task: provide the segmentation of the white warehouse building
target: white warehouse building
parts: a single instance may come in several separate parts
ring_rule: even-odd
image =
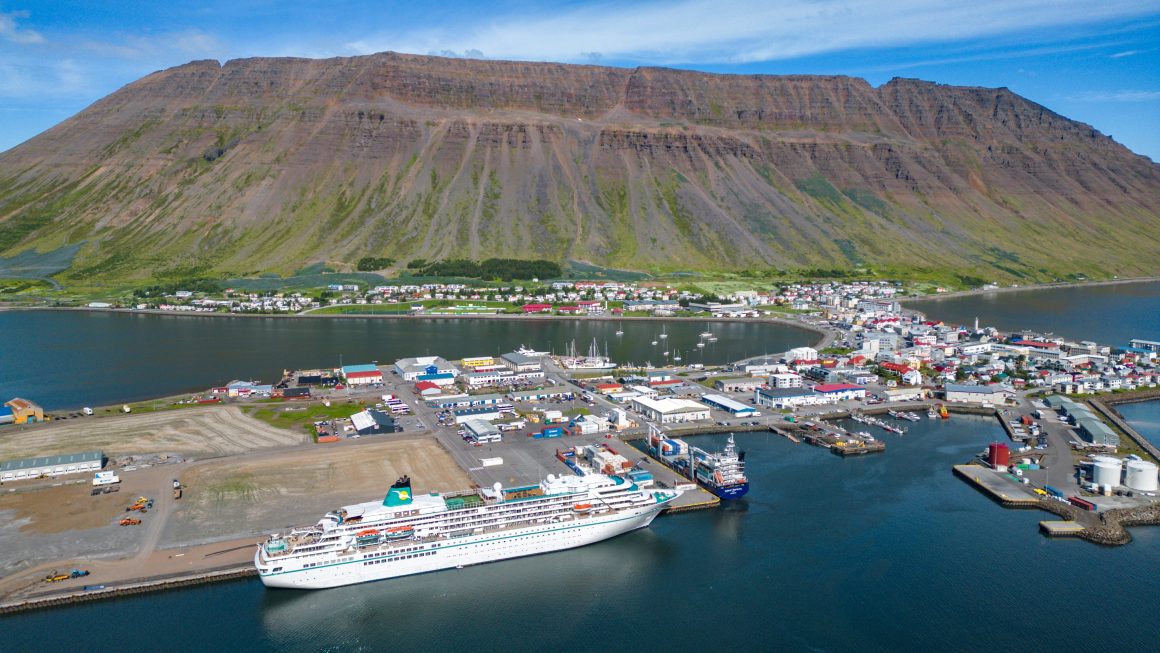
[[[11,461],[0,462],[0,482],[6,482],[19,480],[34,479],[44,476],[53,477],[67,474],[82,473],[88,473],[98,471],[103,467],[104,457],[102,452],[95,451],[83,453],[31,458]]]
[[[695,401],[669,398],[656,400],[643,397],[637,397],[631,400],[633,408],[649,420],[664,424],[705,420],[709,419],[710,409],[706,406]]]

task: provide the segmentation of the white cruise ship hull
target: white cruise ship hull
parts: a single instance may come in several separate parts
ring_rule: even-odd
[[[397,551],[389,554],[363,553],[336,556],[326,562],[307,568],[277,567],[265,573],[256,556],[262,582],[268,587],[307,589],[323,589],[422,573],[574,548],[602,541],[633,530],[649,526],[655,517],[669,505],[667,501],[579,519],[498,530],[457,538],[442,538],[434,542],[415,543],[408,551]]]

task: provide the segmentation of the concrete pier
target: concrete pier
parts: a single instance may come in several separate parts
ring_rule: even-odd
[[[1048,521],[1039,521],[1040,530],[1047,535],[1055,537],[1076,537],[1081,535],[1086,530],[1084,526],[1074,521],[1067,520],[1067,521],[1050,520]]]
[[[1002,505],[1010,507],[1038,507],[1042,499],[1030,489],[1024,485],[1013,482],[1006,478],[1004,474],[982,466],[980,465],[954,465],[954,473]]]

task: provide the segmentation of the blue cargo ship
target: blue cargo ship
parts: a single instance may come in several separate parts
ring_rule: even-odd
[[[723,452],[709,452],[689,445],[683,440],[667,437],[655,426],[651,425],[647,444],[648,450],[652,456],[684,477],[693,480],[705,489],[724,500],[738,499],[748,493],[749,485],[745,472],[745,452],[737,452],[732,433]],[[690,474],[690,464],[694,470]]]

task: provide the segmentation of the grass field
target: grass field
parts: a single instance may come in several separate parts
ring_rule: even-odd
[[[278,405],[248,406],[243,409],[246,414],[269,425],[290,430],[308,429],[316,421],[340,418],[347,418],[365,408],[365,403],[351,399],[339,402],[333,402],[329,407],[319,403],[287,403]]]

